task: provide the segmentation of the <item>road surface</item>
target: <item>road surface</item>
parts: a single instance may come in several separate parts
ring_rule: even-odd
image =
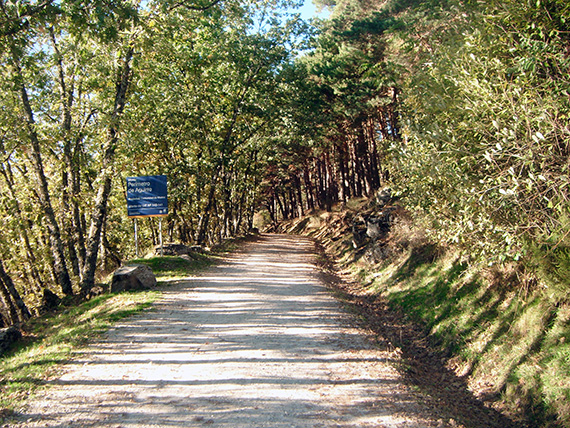
[[[32,403],[20,422],[12,427],[120,427],[131,428],[154,427],[292,428],[367,427],[439,427],[456,426],[434,416],[433,408],[423,405],[420,395],[412,391],[394,367],[399,355],[378,348],[321,281],[314,263],[314,244],[306,238],[280,235],[265,235],[215,267],[165,288],[163,297],[153,309],[121,322],[79,358],[69,364],[64,375],[44,394]]]

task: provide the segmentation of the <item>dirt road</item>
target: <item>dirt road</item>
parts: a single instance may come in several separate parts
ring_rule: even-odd
[[[43,397],[34,402],[18,427],[222,427],[226,428],[285,427],[446,427],[449,423],[433,417],[433,410],[422,405],[418,395],[409,389],[392,364],[397,355],[379,350],[320,281],[313,263],[313,243],[303,238],[268,234],[215,268],[166,288],[163,299],[151,310],[122,322],[111,330],[103,341],[92,346],[87,354],[69,364],[68,370]]]

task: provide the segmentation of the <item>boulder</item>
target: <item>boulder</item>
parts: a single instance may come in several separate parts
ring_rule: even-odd
[[[40,313],[45,313],[51,311],[55,309],[61,304],[61,298],[57,294],[46,288],[43,291],[40,309]]]
[[[191,250],[189,246],[182,244],[169,243],[163,245],[163,254],[166,256],[176,256],[189,254]],[[154,248],[154,255],[160,255],[161,251],[161,246],[159,245]]]
[[[367,235],[367,228],[366,221],[362,215],[356,215],[352,222],[352,238],[354,248],[359,248],[368,242]]]
[[[169,243],[163,245],[163,256],[175,256],[190,255],[193,253],[204,253],[206,250],[201,246],[197,245],[189,246],[182,244]],[[161,253],[161,249],[160,244],[154,248],[154,255],[159,256]]]
[[[366,235],[372,239],[372,240],[383,239],[387,234],[390,230],[391,222],[391,210],[386,209],[381,212],[375,215],[369,217],[366,221]]]
[[[124,266],[116,270],[113,275],[111,286],[111,292],[116,293],[124,291],[129,291],[148,290],[156,286],[157,283],[156,278],[151,269],[151,268],[145,265],[131,265],[127,266]]]
[[[7,328],[0,329],[0,355],[1,355],[8,351],[16,341],[18,341],[22,336],[21,332],[15,326],[11,326]]]
[[[392,197],[392,192],[391,188],[385,188],[377,191],[375,195],[375,201],[378,207],[381,208],[385,206],[391,201]]]

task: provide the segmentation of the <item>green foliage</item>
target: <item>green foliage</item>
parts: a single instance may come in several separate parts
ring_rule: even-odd
[[[570,393],[567,379],[570,373],[567,341],[570,336],[569,310],[567,304],[553,305],[541,290],[522,292],[516,272],[498,269],[487,269],[462,263],[456,254],[451,254],[426,262],[421,250],[407,252],[404,258],[394,259],[372,283],[370,287],[385,298],[395,308],[403,311],[426,328],[434,344],[446,354],[457,375],[468,376],[469,383],[477,392],[480,385],[486,385],[483,392],[488,399],[501,402],[514,414],[522,415],[541,427],[570,426],[570,415],[566,400]]]
[[[286,97],[285,66],[303,40],[304,23],[284,13],[288,1],[154,2],[139,4],[127,1],[110,2],[65,0],[60,2],[2,1],[3,16],[0,20],[0,87],[2,102],[0,110],[0,153],[2,157],[0,196],[0,212],[6,220],[1,235],[6,266],[29,305],[34,308],[44,288],[56,289],[53,268],[56,254],[63,254],[57,268],[69,270],[76,292],[85,266],[88,247],[101,251],[98,262],[100,278],[134,253],[132,222],[125,216],[125,176],[168,174],[170,216],[164,219],[165,239],[185,243],[213,243],[249,230],[260,195],[258,190],[273,125],[280,120],[279,109]],[[141,245],[145,251],[159,242],[157,219],[139,220]],[[92,228],[90,222],[98,212],[103,225]],[[49,202],[57,219],[50,223],[46,208]],[[38,192],[40,175],[45,179],[46,191]],[[31,157],[30,140],[37,140],[37,148]],[[22,117],[26,117],[31,126],[23,126]],[[110,194],[105,186],[112,178]]]
[[[211,243],[246,231],[251,226],[253,207],[258,201],[257,187],[259,183],[271,127],[279,120],[279,106],[284,102],[283,79],[280,73],[291,52],[287,52],[283,46],[292,43],[302,25],[289,21],[282,25],[258,22],[264,31],[253,32],[249,16],[239,7],[214,16],[193,11],[179,10],[175,13],[156,17],[150,22],[144,43],[144,52],[138,64],[142,73],[129,115],[128,135],[134,143],[122,148],[121,157],[131,162],[130,174],[169,173],[170,229],[178,229],[181,242],[204,241]]]
[[[539,240],[527,242],[526,246],[529,250],[527,259],[525,261],[529,269],[538,273],[539,277],[543,280],[546,287],[545,292],[553,302],[568,302],[568,284],[570,284],[570,243],[568,230],[570,230],[570,222],[566,216],[562,216],[558,227],[545,236],[539,237]]]
[[[570,89],[570,82],[566,78],[570,65],[566,53],[566,34],[553,28],[561,25],[539,6],[536,19],[531,26],[525,20],[531,9],[523,3],[501,3],[500,14],[490,6],[464,6],[459,2],[438,13],[422,10],[409,14],[409,23],[416,25],[414,33],[407,30],[399,34],[408,42],[411,71],[403,82],[404,104],[407,123],[405,144],[393,147],[397,182],[405,184],[405,193],[413,204],[433,219],[435,235],[445,242],[469,246],[495,262],[522,258],[527,250],[525,242],[543,239],[559,227],[562,218],[567,215],[568,186],[567,149],[569,136],[564,124],[570,106],[566,94]],[[551,28],[547,37],[544,29],[535,29],[541,25]]]

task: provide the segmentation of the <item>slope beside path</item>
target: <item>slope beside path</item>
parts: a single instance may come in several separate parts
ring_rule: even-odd
[[[398,354],[378,349],[320,280],[313,262],[313,244],[309,239],[280,235],[265,235],[222,263],[195,277],[191,277],[165,288],[163,298],[150,310],[122,322],[109,331],[106,337],[68,365],[66,372],[47,392],[34,401],[20,422],[9,427],[172,427],[198,427],[205,426],[231,428],[278,427],[360,427],[444,427],[454,425],[437,418],[433,409],[421,404],[421,398],[409,388],[393,366]]]

